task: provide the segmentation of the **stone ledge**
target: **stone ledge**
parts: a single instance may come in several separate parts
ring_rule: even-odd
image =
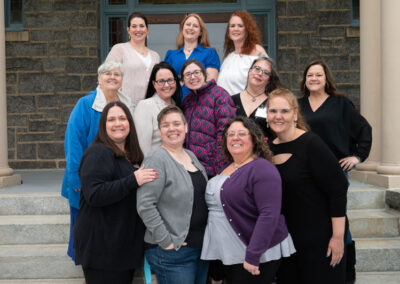
[[[8,41],[22,42],[29,41],[29,32],[27,31],[6,31],[5,35],[5,39],[6,43]]]
[[[0,177],[0,189],[7,187],[13,186],[16,185],[20,185],[21,183],[21,175],[17,174],[14,174],[10,176],[6,176]]]
[[[378,186],[388,188],[400,188],[400,175],[387,175],[379,174],[374,171],[364,171],[352,170],[349,174],[350,178],[358,181],[364,183]]]
[[[385,200],[388,205],[392,208],[395,209],[400,210],[400,189],[387,189],[386,192]]]

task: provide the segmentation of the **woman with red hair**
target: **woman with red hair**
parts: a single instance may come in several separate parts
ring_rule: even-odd
[[[253,61],[260,56],[267,56],[265,49],[260,44],[260,32],[254,19],[247,11],[234,11],[231,16],[226,30],[224,47],[225,51],[225,58],[221,67],[220,73],[217,81],[218,85],[227,90],[230,95],[233,95],[242,92],[246,87],[248,71]]]

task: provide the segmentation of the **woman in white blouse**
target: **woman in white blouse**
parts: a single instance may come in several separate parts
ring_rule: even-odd
[[[132,13],[128,19],[127,31],[129,35],[129,41],[125,43],[121,43],[114,45],[108,55],[106,60],[112,59],[122,64],[125,76],[121,89],[122,92],[130,97],[134,105],[137,105],[140,100],[144,99],[151,71],[153,67],[156,63],[160,62],[160,55],[154,51],[149,49],[146,45],[146,41],[148,36],[149,30],[147,18],[142,13]]]
[[[139,102],[135,109],[133,116],[138,136],[140,146],[145,156],[156,147],[161,145],[161,140],[158,125],[157,117],[160,111],[168,105],[174,104],[180,107],[180,102],[181,88],[178,76],[172,66],[165,62],[160,62],[154,66],[151,73],[146,95],[146,99]]]

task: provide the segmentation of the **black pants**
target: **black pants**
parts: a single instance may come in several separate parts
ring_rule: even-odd
[[[125,284],[131,284],[133,279],[135,269],[130,270],[118,271],[101,270],[89,268],[83,268],[83,270],[85,278],[87,284],[108,284],[112,283]]]
[[[261,274],[256,276],[251,274],[243,268],[243,264],[229,265],[223,265],[227,284],[270,284],[274,280],[275,276],[280,264],[281,260],[278,260],[271,261],[264,263],[260,263],[259,268]]]

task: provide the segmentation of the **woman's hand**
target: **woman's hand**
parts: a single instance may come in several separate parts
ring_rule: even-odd
[[[332,256],[331,259],[330,265],[334,267],[335,266],[340,263],[344,253],[344,241],[342,237],[340,237],[332,236],[329,242],[328,247],[327,253],[326,257]]]
[[[245,261],[243,264],[244,269],[246,270],[253,275],[259,275],[260,273],[259,267],[257,266],[252,265],[248,263]]]
[[[174,249],[174,243],[172,243],[165,248],[163,249],[166,250],[170,250]]]
[[[145,167],[143,164],[139,169],[134,172],[135,177],[138,184],[140,186],[146,183],[153,181],[158,176],[157,171],[156,173],[154,169],[145,169]]]
[[[357,157],[353,156],[348,156],[350,157],[346,157],[339,160],[339,163],[342,169],[345,170],[349,171],[350,170],[356,165],[359,163],[360,163],[360,161]]]

